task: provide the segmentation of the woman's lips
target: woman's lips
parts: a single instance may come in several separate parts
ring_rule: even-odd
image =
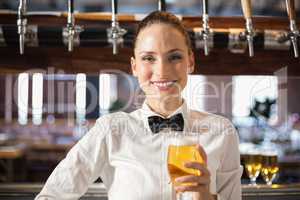
[[[152,84],[158,88],[160,90],[165,91],[171,88],[177,81],[178,80],[174,80],[170,81],[151,81],[151,85]]]

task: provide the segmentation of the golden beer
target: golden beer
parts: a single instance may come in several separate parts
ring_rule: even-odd
[[[252,182],[256,182],[255,181],[259,174],[262,166],[262,156],[258,154],[249,154],[245,156],[245,166],[248,177],[250,178]]]
[[[279,170],[277,159],[277,155],[263,155],[262,158],[262,166],[261,173],[263,178],[269,186],[270,185],[271,185],[273,180],[274,180]]]
[[[187,168],[183,165],[187,162],[196,162],[203,163],[203,160],[200,155],[196,147],[196,145],[169,145],[168,150],[168,169],[171,180],[174,186],[179,184],[175,182],[176,178],[181,176],[192,175],[196,175],[198,176],[202,173],[198,170],[190,168]],[[189,183],[184,183],[186,184],[181,184],[184,185],[189,185]]]

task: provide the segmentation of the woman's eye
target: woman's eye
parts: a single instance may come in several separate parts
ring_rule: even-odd
[[[173,54],[175,55],[171,55],[169,58],[170,61],[179,60],[183,59],[182,58],[182,56],[181,55]]]
[[[146,57],[142,57],[143,62],[144,61],[153,62],[155,61],[155,58],[152,56],[144,56]]]

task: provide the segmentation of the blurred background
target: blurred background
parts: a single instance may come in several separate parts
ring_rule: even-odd
[[[33,56],[24,61],[24,73],[20,74],[14,72],[12,67],[12,73],[0,73],[0,182],[6,183],[19,182],[39,183],[44,182],[61,159],[65,156],[68,151],[89,129],[94,123],[97,118],[108,113],[119,111],[130,112],[140,107],[144,97],[138,89],[137,79],[126,73],[103,74],[93,73],[81,74],[65,72],[59,69],[55,69],[51,66],[44,66],[42,60]],[[258,73],[254,75],[243,73],[234,75],[226,74],[213,75],[205,74],[189,75],[188,84],[183,94],[189,106],[195,110],[215,113],[226,117],[233,121],[240,138],[240,151],[242,155],[242,163],[245,164],[248,152],[254,149],[275,149],[278,159],[276,163],[279,167],[274,183],[300,183],[300,168],[300,76],[286,73],[290,63],[281,65],[281,71],[276,71],[272,74]],[[254,15],[284,17],[288,21],[285,4],[285,0],[252,0]],[[215,0],[209,2],[209,15],[214,16],[242,16],[242,12],[240,0]],[[202,5],[200,0],[167,0],[167,10],[177,14],[196,16],[202,16]],[[157,2],[150,0],[120,0],[118,10],[121,13],[135,14],[140,13],[146,14],[157,9]],[[67,11],[67,0],[28,0],[28,11]],[[75,0],[75,8],[76,12],[111,12],[111,2],[100,0]],[[19,1],[5,0],[0,0],[0,11],[17,11]],[[32,74],[39,73],[33,70],[25,71],[30,59],[36,59],[38,64],[34,63],[36,68],[43,68],[42,73],[35,81]],[[65,65],[72,56],[63,54],[67,59],[56,60],[51,63]],[[88,57],[77,60],[77,65],[86,65]],[[239,65],[252,63],[243,56]],[[296,13],[300,16],[300,1],[296,1]],[[248,176],[245,171],[242,179],[243,183],[249,183]],[[41,102],[38,112],[34,112],[35,106],[33,102]],[[0,64],[8,66],[4,57],[0,55]],[[98,66],[99,59],[90,61],[89,65]],[[258,182],[263,183],[263,177],[259,174]],[[75,96],[78,90],[82,91],[80,96]],[[264,57],[260,57],[260,63],[265,62]],[[13,51],[17,52],[17,42]],[[223,54],[212,54],[217,57]],[[206,63],[214,60],[206,59]],[[275,51],[271,52],[270,60]],[[79,83],[83,85],[80,90]],[[104,52],[98,51],[105,56]],[[68,64],[72,66],[71,60]],[[229,66],[233,68],[238,66]]]
[[[252,0],[253,6],[253,11],[254,15],[275,16],[286,16],[285,0]],[[213,1],[209,1],[209,11],[212,16],[225,16],[227,15],[232,16],[242,15],[241,5],[240,0],[215,0]],[[192,15],[196,16],[202,14],[202,3],[198,0],[166,0],[167,6],[167,10],[177,14]],[[148,13],[157,9],[157,1],[149,0],[119,0],[119,13]],[[111,1],[95,0],[77,0],[75,3],[75,10],[81,12],[111,12]],[[67,11],[67,1],[63,0],[30,0],[29,2],[30,6],[28,11]],[[0,5],[0,9],[17,10],[18,5],[18,1],[5,0],[1,0]],[[297,13],[299,13],[300,2],[295,0]]]

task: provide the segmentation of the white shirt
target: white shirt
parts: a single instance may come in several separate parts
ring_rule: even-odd
[[[87,133],[68,153],[65,159],[62,160],[49,177],[42,190],[34,200],[49,200],[53,199],[68,200],[79,199],[87,190],[89,186],[100,176],[107,190],[109,200],[171,200],[175,199],[175,193],[169,181],[166,159],[167,146],[165,140],[165,132],[171,130],[163,130],[156,134],[152,133],[149,127],[148,120],[148,116],[159,115],[151,110],[148,105],[144,102],[143,107],[130,113],[118,112],[106,115],[97,119],[96,123]],[[238,146],[239,142],[237,133],[230,121],[223,117],[208,113],[195,111],[188,109],[185,101],[171,116],[182,112],[184,119],[184,131],[189,131],[194,133],[198,133],[199,143],[203,146],[208,158],[207,164],[211,175],[210,192],[218,196],[218,200],[241,200],[241,187],[240,178],[242,174],[242,167],[240,167],[240,158]]]

